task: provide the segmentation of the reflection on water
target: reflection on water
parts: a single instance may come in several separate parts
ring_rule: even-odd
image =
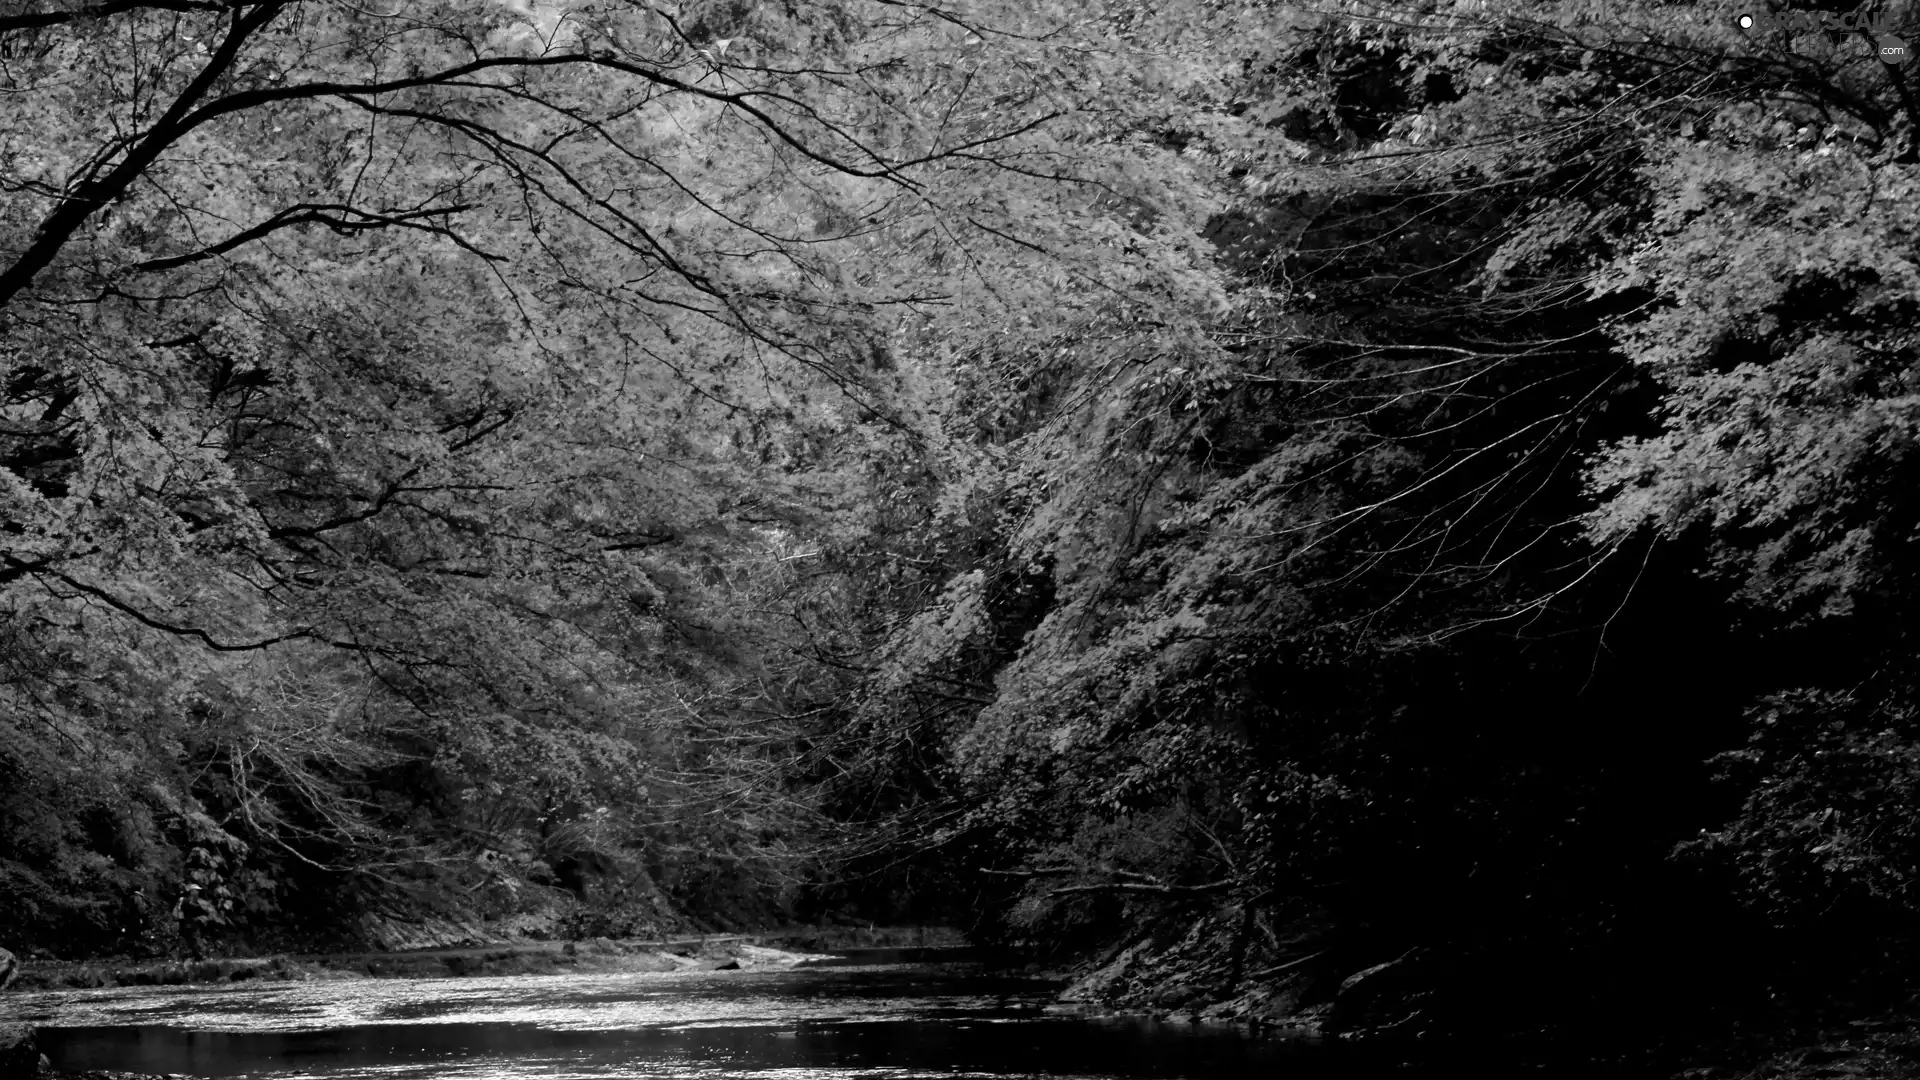
[[[901,1019],[998,1010],[1013,1016],[1049,1001],[1052,985],[1034,980],[982,977],[955,966],[947,968],[899,967],[715,973],[662,973],[331,981],[225,986],[135,987],[19,995],[12,1004],[25,1021],[66,1027],[155,1023],[226,1032],[315,1030],[414,1021],[517,1023],[576,1030],[708,1024],[749,1025],[852,1018]]]
[[[1027,1076],[1211,1078],[1328,1075],[1328,1056],[1298,1044],[1185,1025],[1095,1020],[1043,1012],[1055,986],[1034,980],[986,977],[959,967],[809,968],[777,972],[535,976],[438,980],[367,980],[218,987],[123,988],[21,995],[11,1003],[18,1018],[42,1026],[42,1046],[57,1067],[316,1080],[547,1077],[778,1077],[784,1080],[898,1080],[926,1077]]]
[[[1054,1019],[1002,1025],[975,1025],[953,1021],[901,1021],[810,1026],[789,1030],[732,1027],[614,1031],[554,1030],[519,1024],[396,1024],[286,1034],[193,1032],[157,1027],[68,1029],[50,1044],[60,1066],[71,1068],[128,1068],[219,1076],[250,1074],[392,1077],[533,1075],[550,1076],[699,1076],[721,1071],[753,1070],[787,1076],[1065,1075],[1151,1077],[1272,1075],[1278,1057],[1245,1040],[1140,1039],[1073,1021]]]

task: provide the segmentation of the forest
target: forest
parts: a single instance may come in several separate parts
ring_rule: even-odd
[[[437,932],[556,938],[847,920],[953,925],[1043,963],[1102,970],[1096,997],[1437,1036],[1658,1040],[1872,1014],[1920,989],[1920,75],[1878,39],[1920,40],[1910,3],[1868,3],[1856,28],[1684,0],[683,0],[29,0],[0,7],[0,944],[29,957],[170,956],[395,945]]]

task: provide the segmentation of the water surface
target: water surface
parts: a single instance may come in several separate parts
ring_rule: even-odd
[[[1057,984],[985,973],[967,965],[891,965],[732,972],[530,975],[452,979],[370,979],[220,986],[110,988],[17,995],[9,1004],[14,1018],[41,1026],[42,1047],[57,1067],[290,1080],[508,1080],[512,1078],[778,1078],[782,1080],[912,1080],[945,1077],[1214,1080],[1283,1076],[1362,1080],[1319,1048],[1214,1027],[1090,1018],[1048,1010]]]

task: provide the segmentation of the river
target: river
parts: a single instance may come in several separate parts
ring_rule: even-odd
[[[6,1018],[38,1025],[43,1049],[57,1067],[287,1080],[506,1080],[510,1078],[800,1080],[917,1080],[936,1077],[1214,1080],[1279,1077],[1357,1080],[1407,1072],[1363,1064],[1331,1047],[1199,1025],[1079,1016],[1050,1006],[1057,984],[993,973],[965,964],[893,964],[754,971],[540,975],[421,979],[379,979],[52,991],[10,996]]]

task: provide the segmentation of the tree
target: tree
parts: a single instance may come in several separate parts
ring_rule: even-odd
[[[1773,626],[1694,578],[1698,544],[1797,619],[1829,598],[1905,611],[1891,550],[1900,526],[1902,241],[1860,242],[1874,184],[1899,183],[1908,114],[1900,79],[1857,45],[1751,37],[1686,5],[1350,4],[1275,15],[1259,5],[1112,16],[1144,48],[1208,48],[1204,74],[1131,117],[1133,137],[1179,150],[1210,217],[1169,224],[1207,237],[1223,303],[1128,326],[1108,313],[957,369],[965,468],[899,495],[929,508],[919,613],[885,642],[861,717],[876,761],[919,764],[928,792],[915,841],[940,845],[1005,883],[990,906],[1017,937],[1108,932],[1230,899],[1318,940],[1323,993],[1347,975],[1426,945],[1455,974],[1454,1023],[1474,1023],[1499,992],[1512,1024],[1588,1015],[1647,958],[1685,949],[1728,977],[1725,998],[1792,979],[1737,963],[1733,937],[1753,925],[1669,851],[1725,813],[1702,759],[1739,744],[1741,711],[1789,668],[1704,680]],[[1774,802],[1732,828],[1749,866],[1766,848]],[[1746,369],[1720,345],[1744,336],[1796,358]],[[1811,636],[1765,636],[1769,656],[1787,661]],[[1770,134],[1774,120],[1818,118],[1826,132]],[[1855,674],[1892,659],[1896,646],[1858,651]]]
[[[1743,702],[1742,736],[1714,759],[1733,808],[1679,848],[1681,856],[1723,877],[1777,936],[1771,947],[1788,970],[1774,981],[1783,997],[1802,987],[1900,994],[1909,971],[1911,903],[1901,883],[1919,869],[1898,821],[1907,797],[1913,699],[1913,458],[1911,313],[1920,284],[1911,258],[1914,104],[1903,70],[1876,62],[1867,32],[1835,36],[1782,26],[1743,40],[1731,63],[1765,78],[1765,91],[1699,108],[1688,124],[1653,141],[1645,169],[1648,219],[1633,248],[1610,267],[1599,288],[1642,295],[1648,303],[1615,331],[1624,353],[1662,389],[1654,429],[1598,452],[1587,476],[1597,506],[1586,521],[1595,543],[1607,549],[1650,542],[1698,552],[1702,571],[1722,589],[1768,678]],[[1888,12],[1894,33],[1911,32],[1910,12]]]
[[[192,851],[191,826],[228,851],[274,852],[274,873],[330,873],[338,896],[446,895],[445,878],[484,886],[503,851],[538,878],[537,837],[617,837],[626,852],[690,841],[674,822],[719,807],[742,845],[787,868],[793,857],[762,841],[801,805],[753,775],[780,759],[790,726],[709,743],[704,725],[786,709],[720,598],[733,594],[738,559],[773,560],[787,537],[832,531],[865,464],[925,438],[915,372],[898,357],[900,322],[952,301],[922,271],[1026,244],[1020,230],[1068,232],[1084,186],[1046,171],[1062,144],[1040,134],[1067,49],[1027,35],[1006,11],[1005,56],[986,64],[975,13],[860,3],[819,5],[406,4],[389,12],[325,0],[52,4],[0,17],[7,84],[0,316],[7,372],[0,446],[0,586],[13,642],[6,767],[24,777],[94,756],[137,797],[101,793],[102,811],[157,850]],[[6,880],[45,897],[179,893],[186,879],[150,851],[140,877],[42,879],[11,855]],[[12,788],[18,813],[72,822],[92,812],[67,797]],[[61,851],[96,852],[100,841],[51,830]],[[110,938],[129,924],[96,912],[75,917]],[[626,824],[585,826],[609,802]],[[705,700],[697,721],[661,699]]]

